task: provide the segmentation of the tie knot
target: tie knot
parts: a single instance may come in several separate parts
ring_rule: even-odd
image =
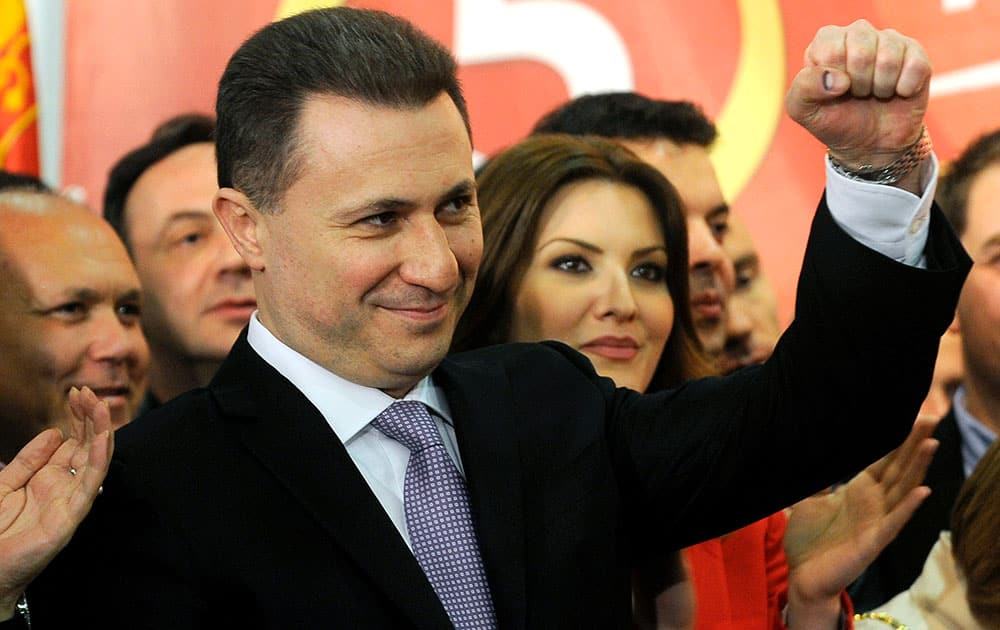
[[[402,400],[395,402],[382,412],[372,421],[372,425],[384,434],[406,446],[412,453],[433,446],[443,444],[437,427],[425,404],[418,401],[410,400]]]

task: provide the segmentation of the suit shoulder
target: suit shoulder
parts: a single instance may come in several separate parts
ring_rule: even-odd
[[[217,414],[215,405],[208,390],[203,387],[185,393],[166,403],[139,416],[117,431],[115,435],[116,453],[125,456],[136,451],[141,451],[178,448],[180,441],[202,438],[203,431]],[[197,438],[193,434],[199,434]]]
[[[598,378],[591,363],[585,356],[562,342],[549,340],[551,341],[520,343],[509,343],[479,348],[449,356],[447,360],[460,367],[487,364],[500,365],[508,370],[529,369],[533,370],[560,369],[571,367],[589,377]]]

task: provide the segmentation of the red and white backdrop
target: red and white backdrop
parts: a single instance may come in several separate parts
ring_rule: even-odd
[[[983,0],[844,0],[828,3],[768,0],[375,0],[348,3],[404,15],[455,51],[468,97],[477,151],[487,155],[521,138],[540,114],[578,93],[633,89],[652,96],[697,101],[720,126],[721,140],[713,153],[725,191],[737,213],[746,218],[780,294],[782,317],[790,319],[795,281],[810,218],[822,185],[822,148],[782,114],[785,87],[800,66],[803,51],[819,26],[830,23],[846,24],[860,17],[915,37],[924,44],[936,69],[928,122],[939,156],[948,161],[972,138],[1000,124],[996,103],[1000,93],[1000,3]],[[216,82],[229,55],[249,34],[276,17],[326,3],[307,0],[156,0],[79,0],[66,2],[62,186],[81,185],[92,206],[98,206],[108,168],[123,152],[143,141],[158,122],[181,111],[212,111]]]

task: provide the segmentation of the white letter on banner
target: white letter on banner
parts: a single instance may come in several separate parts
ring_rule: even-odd
[[[944,13],[952,13],[964,11],[974,8],[977,3],[977,0],[941,0],[941,6]]]
[[[571,97],[586,93],[613,91],[630,91],[634,89],[632,66],[625,43],[613,25],[602,15],[593,9],[577,2],[566,0],[548,0],[507,2],[503,0],[455,0],[455,20],[454,53],[462,65],[524,59],[541,62],[553,68],[564,80]]]

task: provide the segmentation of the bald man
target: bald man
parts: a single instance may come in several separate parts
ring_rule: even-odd
[[[55,194],[14,188],[0,194],[0,357],[0,461],[8,462],[29,440],[46,428],[57,428],[69,434],[71,414],[68,401],[71,388],[89,387],[108,404],[112,424],[116,429],[132,418],[145,392],[149,352],[140,328],[141,298],[139,279],[119,238],[102,218]]]

